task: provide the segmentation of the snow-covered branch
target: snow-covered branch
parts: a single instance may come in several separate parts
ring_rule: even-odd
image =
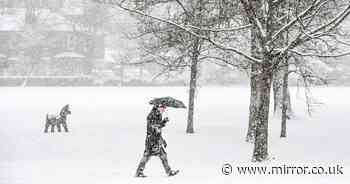
[[[239,26],[241,27],[227,28],[216,29],[206,28],[201,28],[191,25],[187,25],[190,27],[197,30],[202,31],[217,32],[230,32],[242,30],[249,28],[253,27],[252,26],[251,24],[246,24],[248,25]]]
[[[341,12],[331,20],[329,22],[322,25],[312,31],[310,31],[310,34],[314,34],[318,32],[323,30],[328,31],[332,30],[333,29],[339,25],[350,13],[350,2],[349,5]],[[328,27],[328,30],[324,30],[327,29]]]
[[[269,44],[273,42],[283,33],[289,30],[289,28],[296,24],[298,21],[304,17],[316,7],[320,1],[318,0],[314,0],[313,3],[296,17],[286,24],[281,28],[277,31],[276,32],[271,38],[271,40],[266,44]]]
[[[193,17],[193,14],[188,11],[185,7],[183,3],[179,0],[175,0],[176,2],[182,9],[188,17]]]
[[[247,59],[248,59],[249,62],[254,63],[261,63],[261,60],[253,57],[249,54],[244,52],[239,49],[233,47],[229,47],[221,44],[213,40],[209,37],[207,36],[201,35],[182,25],[180,25],[176,23],[162,18],[147,14],[141,11],[129,8],[120,3],[113,4],[120,8],[131,13],[132,13],[146,17],[171,25],[180,29],[196,37],[207,41],[214,45],[214,46],[223,50],[230,51],[235,53]]]
[[[292,49],[288,50],[292,53],[296,54],[300,56],[307,57],[313,57],[328,58],[334,58],[348,56],[350,55],[350,50],[349,52],[345,52],[337,54],[327,54],[329,55],[324,54],[310,53],[306,53],[300,52]]]

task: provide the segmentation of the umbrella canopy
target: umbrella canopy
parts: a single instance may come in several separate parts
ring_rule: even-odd
[[[171,97],[162,97],[158,98],[155,98],[149,102],[152,105],[163,105],[168,107],[179,108],[186,108],[186,107],[182,101],[175,99]]]

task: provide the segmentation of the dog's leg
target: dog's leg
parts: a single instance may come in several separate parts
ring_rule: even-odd
[[[45,128],[44,133],[47,133],[48,132],[49,124],[47,121],[45,124]]]
[[[58,122],[56,125],[57,125],[58,132],[61,132],[61,125],[59,124],[62,124]]]
[[[54,133],[54,129],[55,125],[54,123],[51,123],[51,132]]]
[[[47,133],[48,131],[49,123],[48,114],[46,114],[45,126],[44,133]]]
[[[64,128],[65,132],[68,132],[68,130],[66,122],[63,122],[62,124]]]

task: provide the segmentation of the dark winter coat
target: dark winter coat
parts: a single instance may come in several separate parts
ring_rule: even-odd
[[[166,147],[166,143],[162,136],[162,134],[161,129],[164,127],[168,120],[167,118],[163,120],[162,121],[162,116],[161,112],[156,108],[158,107],[153,107],[153,108],[147,117],[147,132],[145,144],[145,152],[146,152],[151,155],[159,155],[162,149],[164,150],[163,146]]]

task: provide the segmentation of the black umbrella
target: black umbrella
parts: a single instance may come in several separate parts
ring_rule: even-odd
[[[152,105],[163,105],[168,107],[179,108],[186,108],[186,107],[182,101],[175,99],[171,97],[162,97],[158,98],[155,98],[149,102]]]

